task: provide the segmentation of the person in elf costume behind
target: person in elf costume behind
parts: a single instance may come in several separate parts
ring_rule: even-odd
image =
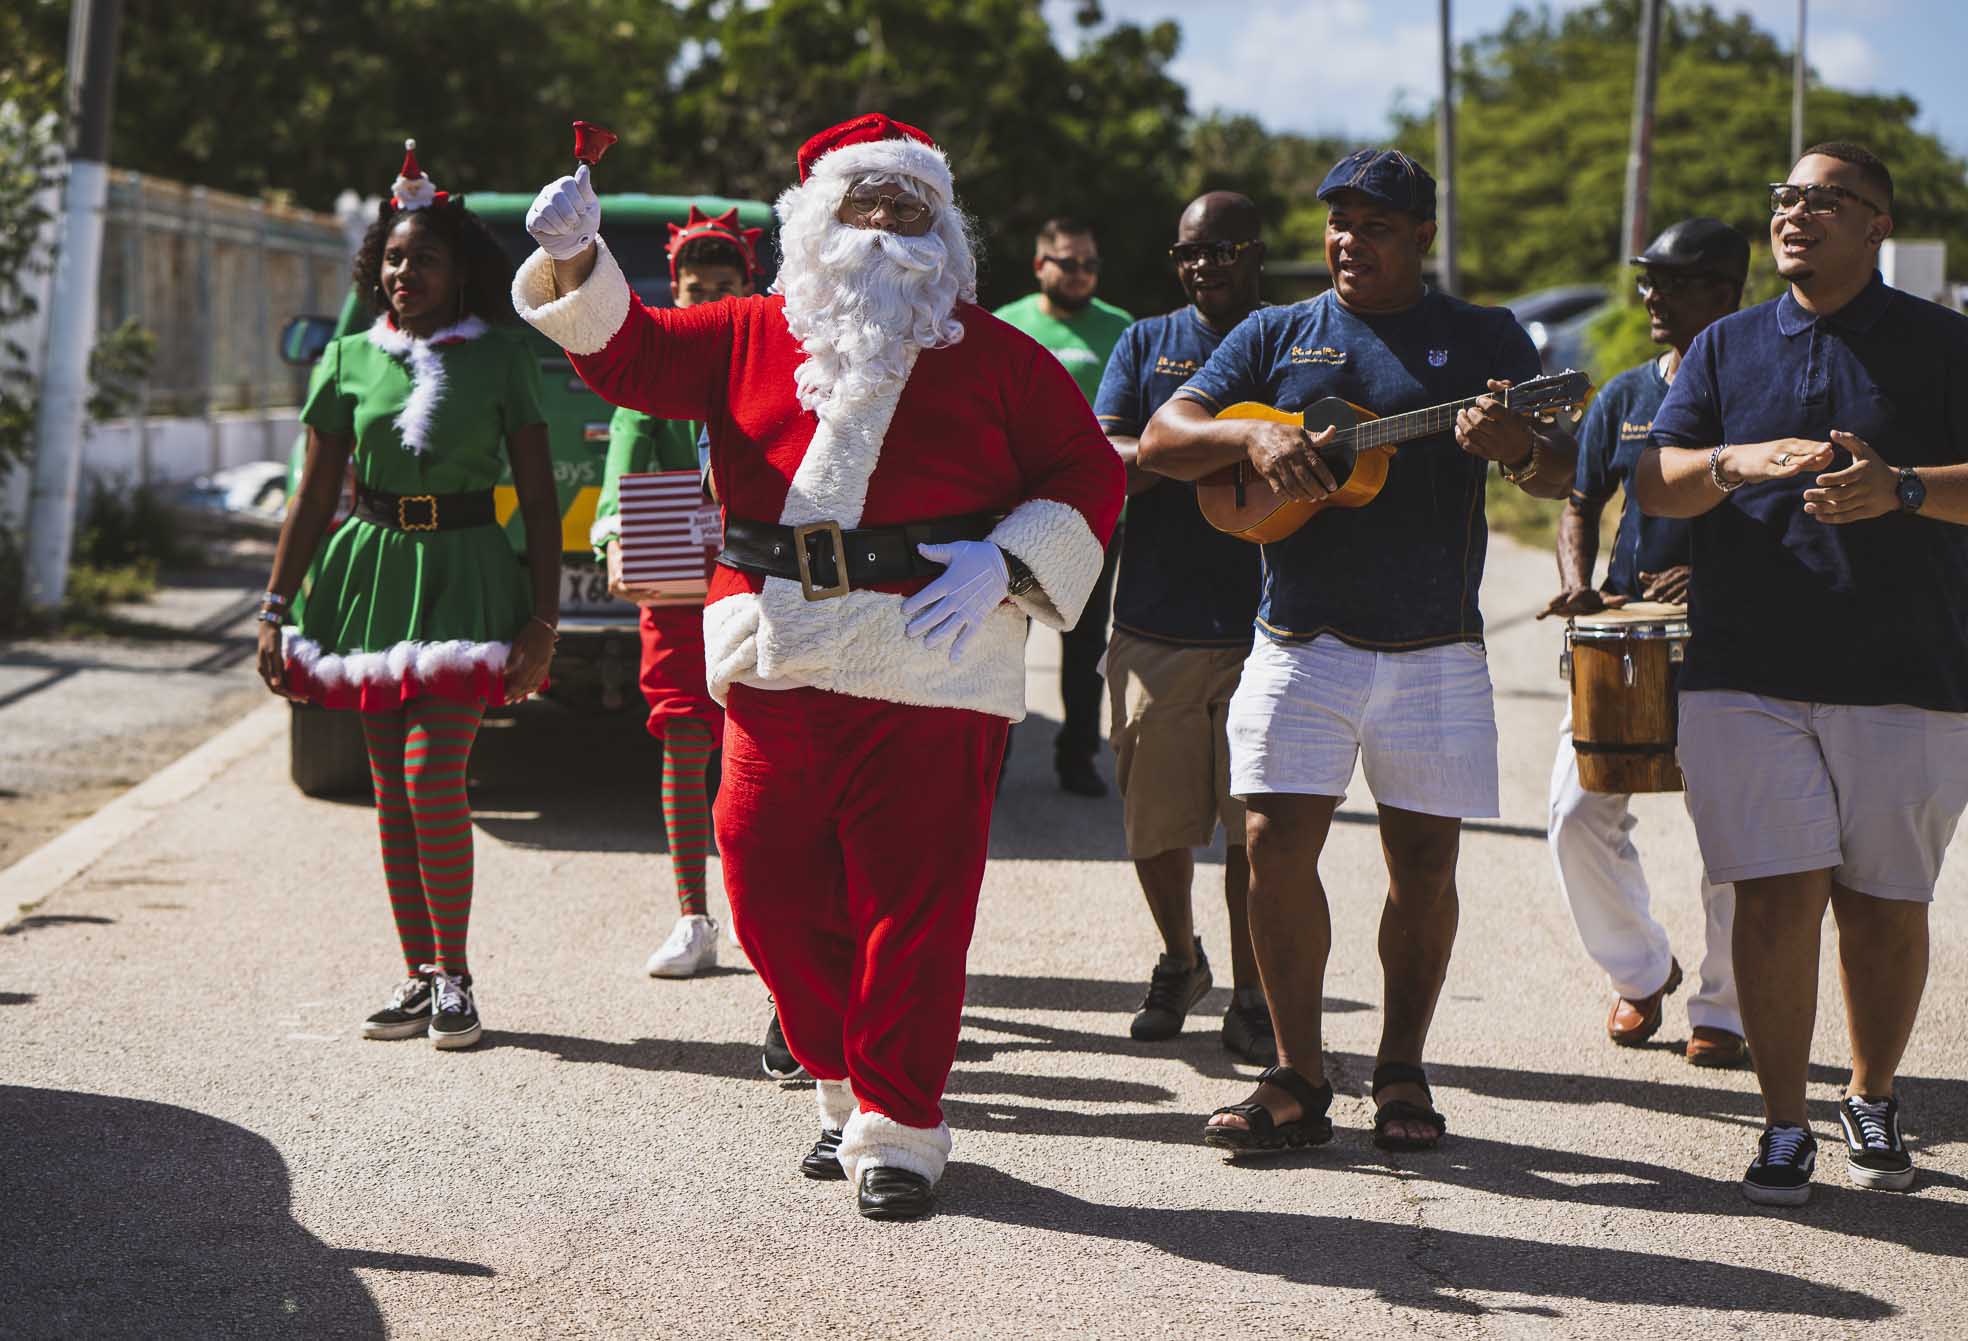
[[[330,343],[302,416],[309,440],[301,485],[286,518],[260,615],[258,669],[269,690],[287,699],[360,713],[371,763],[384,870],[407,976],[363,1026],[363,1037],[392,1040],[427,1033],[438,1049],[469,1048],[482,1034],[466,949],[473,885],[473,841],[465,778],[468,757],[485,708],[524,700],[544,683],[557,633],[560,528],[538,361],[515,329],[509,292],[514,267],[484,224],[421,172],[409,141],[400,175],[357,253],[354,282],[378,312],[373,326]],[[525,523],[528,559],[523,569],[494,513],[493,491],[508,461]],[[357,486],[356,510],[322,547],[352,458]]]

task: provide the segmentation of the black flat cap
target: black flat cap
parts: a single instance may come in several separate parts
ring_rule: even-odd
[[[1750,252],[1750,243],[1739,231],[1718,219],[1704,216],[1679,221],[1661,232],[1641,255],[1630,258],[1631,265],[1690,271],[1704,271],[1740,282],[1746,281]]]

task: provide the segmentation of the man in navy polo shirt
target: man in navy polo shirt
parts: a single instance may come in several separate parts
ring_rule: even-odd
[[[1446,1130],[1419,1062],[1452,947],[1458,913],[1455,872],[1461,818],[1498,814],[1495,718],[1477,603],[1486,545],[1484,486],[1490,460],[1530,494],[1561,499],[1572,482],[1575,449],[1569,435],[1508,412],[1490,392],[1540,373],[1535,346],[1506,310],[1471,306],[1426,288],[1420,265],[1436,234],[1434,180],[1401,152],[1363,150],[1337,164],[1318,189],[1329,210],[1324,246],[1336,287],[1313,301],[1252,313],[1152,419],[1140,442],[1143,467],[1188,480],[1245,460],[1284,497],[1315,502],[1338,488],[1317,450],[1333,435],[1266,420],[1216,420],[1218,410],[1247,399],[1294,411],[1335,395],[1383,415],[1481,397],[1448,430],[1400,446],[1379,497],[1362,509],[1330,509],[1264,550],[1265,578],[1255,643],[1228,715],[1233,793],[1246,800],[1252,935],[1282,1063],[1265,1072],[1251,1100],[1213,1114],[1203,1139],[1230,1150],[1268,1150],[1329,1140],[1331,1087],[1323,1082],[1320,1007],[1331,926],[1317,858],[1358,759],[1376,800],[1390,880],[1380,937],[1386,1011],[1374,1080],[1376,1144],[1392,1150],[1433,1148]]]
[[[1112,638],[1107,649],[1106,672],[1127,846],[1164,947],[1129,1032],[1137,1041],[1172,1038],[1214,981],[1192,919],[1193,849],[1211,843],[1220,818],[1228,836],[1224,876],[1235,992],[1221,1028],[1224,1045],[1245,1061],[1268,1066],[1276,1061],[1276,1043],[1249,942],[1243,806],[1230,793],[1226,714],[1251,642],[1260,584],[1260,556],[1254,546],[1211,528],[1199,511],[1193,484],[1148,473],[1137,466],[1138,436],[1154,412],[1201,368],[1228,332],[1260,304],[1263,251],[1259,210],[1243,195],[1212,191],[1185,209],[1170,253],[1189,304],[1174,312],[1137,322],[1122,335],[1107,364],[1094,408],[1103,428],[1129,466],[1130,524],[1122,530]]]
[[[1694,518],[1691,640],[1681,682],[1679,756],[1709,881],[1736,883],[1735,962],[1741,1010],[1768,1123],[1742,1187],[1753,1202],[1794,1206],[1808,1200],[1817,1147],[1807,1125],[1806,1087],[1824,909],[1836,920],[1854,1067],[1838,1107],[1852,1182],[1897,1190],[1913,1182],[1893,1086],[1923,990],[1928,958],[1928,911],[1945,849],[1968,802],[1968,394],[1968,318],[1886,287],[1875,269],[1880,245],[1892,233],[1893,184],[1885,165],[1861,146],[1837,141],[1812,147],[1771,191],[1771,248],[1787,294],[1716,323],[1695,340],[1660,411],[1634,480],[1642,506],[1654,515]]]
[[[1580,428],[1577,479],[1558,528],[1557,561],[1562,589],[1542,614],[1582,616],[1637,600],[1685,603],[1690,574],[1689,522],[1643,515],[1632,490],[1631,475],[1656,413],[1692,340],[1712,322],[1738,309],[1747,273],[1750,245],[1741,233],[1716,218],[1693,218],[1669,226],[1632,264],[1641,268],[1639,283],[1654,340],[1669,346],[1664,353],[1613,378],[1595,398]],[[1569,711],[1561,728],[1550,788],[1549,842],[1560,886],[1587,952],[1609,977],[1616,996],[1606,1028],[1614,1044],[1638,1047],[1662,1027],[1664,999],[1682,980],[1666,931],[1652,915],[1646,877],[1630,834],[1635,824],[1627,795],[1588,792],[1581,787]],[[1731,966],[1732,889],[1702,882],[1705,946],[1688,1012],[1691,1029],[1684,1056],[1697,1066],[1736,1066],[1746,1055]],[[1621,489],[1626,496],[1606,580],[1598,589],[1591,585],[1603,507]]]

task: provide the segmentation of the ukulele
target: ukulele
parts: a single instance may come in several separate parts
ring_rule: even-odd
[[[1383,418],[1340,398],[1325,398],[1294,414],[1255,402],[1235,403],[1214,416],[1219,419],[1259,419],[1291,424],[1313,434],[1331,426],[1339,431],[1317,451],[1340,488],[1320,501],[1287,500],[1278,495],[1246,460],[1226,466],[1196,480],[1197,499],[1204,517],[1215,529],[1254,543],[1270,543],[1287,537],[1327,507],[1360,508],[1371,502],[1383,487],[1397,445],[1452,429],[1458,412],[1475,404],[1478,396]],[[1549,423],[1561,412],[1575,417],[1594,390],[1586,374],[1568,370],[1527,381],[1494,394],[1511,411],[1534,415]]]

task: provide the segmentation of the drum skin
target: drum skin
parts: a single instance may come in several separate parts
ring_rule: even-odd
[[[1679,618],[1624,611],[1574,621],[1570,636],[1573,732],[1581,787],[1588,792],[1622,794],[1683,791],[1683,779],[1674,754],[1679,714],[1675,691],[1679,657],[1686,636],[1667,636],[1666,627],[1680,624]]]

